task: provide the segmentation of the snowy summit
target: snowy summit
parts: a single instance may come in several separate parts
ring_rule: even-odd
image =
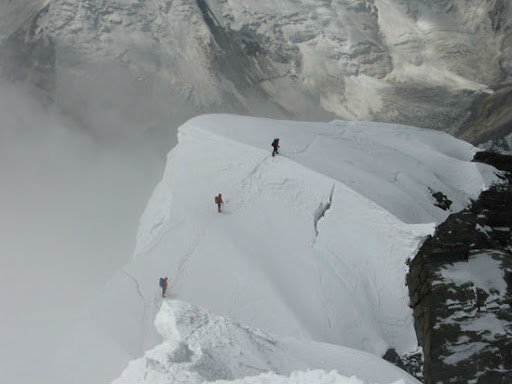
[[[264,373],[297,377],[312,369],[325,370],[311,374],[319,379],[298,379],[293,382],[324,382],[325,374],[340,375],[339,383],[354,375],[365,382],[388,383],[399,380],[412,384],[418,381],[379,358],[391,347],[402,355],[418,350],[405,280],[407,258],[413,257],[423,239],[452,211],[460,210],[496,179],[491,166],[470,162],[476,149],[469,144],[439,132],[403,126],[360,122],[304,123],[224,115],[204,115],[188,121],[179,130],[179,143],[169,154],[164,177],[155,190],[142,217],[133,261],[113,278],[94,307],[97,325],[112,338],[113,350],[135,358],[164,339],[164,343],[130,365],[115,383],[146,382],[192,383],[228,379],[237,382],[280,382],[263,376],[255,381],[235,381]],[[435,206],[434,192],[441,192],[452,202],[449,212]],[[169,276],[169,292],[161,305],[158,276]],[[219,214],[213,198],[221,192],[225,202]],[[279,154],[272,158],[272,139],[280,138]],[[160,311],[156,318],[158,334],[154,330],[153,315]]]

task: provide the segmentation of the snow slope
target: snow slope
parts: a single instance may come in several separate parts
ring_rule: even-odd
[[[446,193],[454,210],[462,208],[495,178],[492,166],[469,162],[476,148],[442,133],[409,127],[357,122],[303,123],[223,115],[207,115],[191,119],[179,129],[179,145],[169,153],[167,168],[142,217],[134,260],[115,276],[92,312],[98,325],[131,355],[140,356],[146,346],[157,343],[159,339],[153,328],[152,317],[159,309],[158,276],[169,275],[171,296],[247,325],[278,335],[345,346],[381,356],[391,346],[403,355],[417,348],[405,283],[406,259],[414,255],[420,243],[448,213],[434,206],[430,190]],[[275,136],[281,138],[281,155],[271,158],[270,143]],[[217,213],[212,197],[223,192],[225,206],[222,214]]]

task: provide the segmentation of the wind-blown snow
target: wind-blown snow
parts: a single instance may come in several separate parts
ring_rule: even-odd
[[[453,202],[452,209],[459,210],[495,179],[492,166],[469,162],[475,150],[472,146],[442,133],[402,126],[335,121],[331,123],[302,123],[224,115],[207,115],[190,120],[179,129],[179,145],[169,153],[167,168],[142,217],[134,260],[109,285],[94,312],[104,330],[133,355],[142,354],[141,347],[158,341],[151,324],[151,313],[157,312],[159,303],[158,276],[170,276],[170,295],[246,325],[279,335],[340,345],[381,356],[391,346],[401,353],[413,352],[417,347],[405,283],[406,259],[413,256],[424,238],[450,213],[434,206],[430,190],[443,192]],[[116,315],[102,313],[111,301],[123,296]],[[217,213],[213,198],[219,192],[223,194],[225,205],[222,215]],[[280,155],[272,158],[270,143],[275,136],[281,139]]]
[[[443,278],[448,281],[452,281],[458,286],[470,283],[485,291],[491,297],[495,295],[503,296],[506,292],[507,288],[506,282],[504,278],[504,273],[500,266],[499,262],[490,257],[484,258],[473,258],[467,262],[461,262],[445,267],[442,271]]]
[[[155,325],[165,341],[146,353],[143,358],[131,362],[120,378],[114,381],[114,384],[131,383],[157,383],[192,384],[206,382],[240,384],[261,383],[308,383],[354,384],[375,383],[415,384],[419,382],[396,367],[370,354],[338,346],[269,335],[256,329],[249,328],[225,318],[215,316],[189,304],[174,301],[164,301],[155,321]]]

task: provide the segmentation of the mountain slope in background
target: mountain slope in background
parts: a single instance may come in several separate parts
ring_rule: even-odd
[[[161,340],[153,326],[153,319],[160,307],[159,276],[168,275],[171,281],[169,291],[172,296],[251,327],[275,334],[345,346],[381,356],[391,347],[403,355],[417,350],[417,345],[405,282],[406,260],[414,255],[422,241],[450,213],[435,206],[434,191],[443,192],[452,202],[452,211],[460,210],[495,178],[492,167],[471,162],[475,148],[444,133],[403,126],[335,121],[331,123],[303,123],[222,115],[206,115],[191,120],[180,128],[179,145],[170,152],[165,173],[148,204],[140,225],[134,259],[114,276],[90,309],[88,334],[99,332],[102,336],[103,352],[118,361],[138,357]],[[62,364],[69,368],[96,364],[94,355],[79,360],[67,358],[63,351]],[[223,214],[218,214],[212,197],[220,192],[224,195],[225,205]],[[270,144],[275,136],[281,138],[281,155],[272,158]],[[112,374],[121,372],[122,366],[112,363]],[[80,350],[91,349],[86,339]]]
[[[0,67],[2,76],[15,81],[29,80],[49,100],[80,121],[91,131],[105,139],[126,135],[160,137],[170,124],[175,128],[188,118],[204,112],[233,112],[252,115],[305,120],[378,120],[444,130],[475,143],[510,134],[510,84],[512,69],[512,8],[507,1],[452,1],[352,0],[333,2],[317,0],[286,1],[196,0],[118,0],[114,1],[24,0],[4,3],[0,9]]]

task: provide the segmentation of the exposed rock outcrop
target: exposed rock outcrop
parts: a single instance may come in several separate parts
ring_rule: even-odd
[[[503,384],[512,382],[512,173],[503,172],[504,182],[483,192],[477,201],[464,211],[450,215],[447,220],[438,227],[434,235],[426,240],[416,256],[411,262],[407,279],[418,339],[424,353],[424,364],[423,371],[425,383],[460,383]],[[490,163],[499,169],[510,170],[512,157],[490,153],[478,153],[474,160]]]

